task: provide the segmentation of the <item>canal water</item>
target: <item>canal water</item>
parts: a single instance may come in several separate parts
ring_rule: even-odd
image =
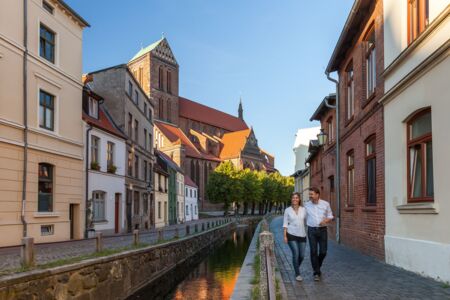
[[[217,300],[226,299],[230,299],[242,265],[252,238],[256,225],[250,225],[248,226],[239,226],[231,232],[230,237],[220,246],[214,250],[197,266],[188,275],[173,291],[166,299],[179,300],[208,300],[212,299]]]

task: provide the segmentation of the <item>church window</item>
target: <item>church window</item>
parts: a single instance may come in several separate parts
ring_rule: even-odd
[[[159,69],[159,89],[162,90],[163,90],[163,70],[161,66]]]

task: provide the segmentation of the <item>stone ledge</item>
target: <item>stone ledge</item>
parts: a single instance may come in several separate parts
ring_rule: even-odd
[[[409,204],[405,204],[396,206],[397,209],[400,214],[438,214],[438,208],[436,204],[434,203],[407,203]]]

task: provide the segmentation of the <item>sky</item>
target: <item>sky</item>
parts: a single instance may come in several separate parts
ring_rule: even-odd
[[[249,126],[253,126],[260,147],[275,155],[276,167],[285,176],[294,172],[294,156],[292,150],[297,129],[319,125],[308,120],[325,95],[334,92],[334,85],[326,79],[324,72],[354,0],[322,0],[318,1],[300,0],[133,0],[126,1],[112,0],[65,0],[72,8],[90,23],[91,27],[84,30],[83,41],[83,72],[88,72],[115,65],[128,62],[140,49],[161,38],[162,34],[167,38],[180,66],[180,95],[236,116],[240,97],[243,103],[245,120]]]

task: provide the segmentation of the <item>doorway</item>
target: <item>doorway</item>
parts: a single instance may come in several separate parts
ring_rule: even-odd
[[[70,239],[73,239],[80,238],[79,234],[81,231],[79,220],[80,219],[79,204],[69,204],[69,217]]]

